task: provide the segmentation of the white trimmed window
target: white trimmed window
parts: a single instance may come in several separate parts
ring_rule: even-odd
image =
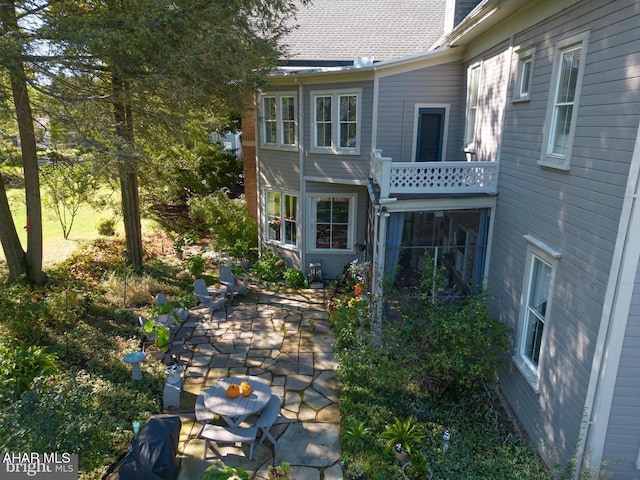
[[[569,169],[578,112],[578,104],[580,96],[589,33],[587,32],[559,42],[556,46],[551,84],[551,93],[548,105],[545,126],[543,149],[540,164],[546,166],[565,170]]]
[[[280,243],[286,245],[297,246],[297,223],[298,196],[282,192],[269,191],[266,198],[267,206],[267,224],[266,228],[268,241]]]
[[[542,360],[547,329],[546,326],[549,319],[554,280],[560,254],[533,237],[525,236],[528,243],[526,266],[523,287],[523,302],[521,306],[517,351],[514,361],[534,389],[538,389],[539,370]]]
[[[267,94],[262,97],[261,110],[261,121],[262,145],[268,147],[287,149],[295,149],[297,143],[296,138],[297,134],[296,113],[297,107],[295,94],[289,93],[280,93],[276,94]]]
[[[475,141],[477,118],[479,98],[481,64],[477,63],[469,67],[468,71],[467,86],[467,105],[466,112],[465,135],[465,145],[468,146],[472,145]]]
[[[312,116],[312,151],[319,153],[334,153],[359,154],[360,99],[361,95],[360,89],[353,91],[327,92],[311,92]]]
[[[531,82],[534,65],[535,47],[518,50],[518,59],[516,77],[516,81],[513,94],[513,101],[516,102],[528,101],[530,97]]]
[[[312,217],[310,242],[309,246],[312,251],[353,251],[355,196],[350,195],[338,195],[334,196],[310,196],[310,208]]]

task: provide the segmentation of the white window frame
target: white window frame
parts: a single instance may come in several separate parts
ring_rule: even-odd
[[[414,116],[413,135],[412,154],[411,159],[415,162],[416,160],[419,124],[419,113],[421,109],[444,109],[445,113],[444,118],[444,125],[442,137],[442,158],[444,161],[447,157],[448,132],[449,120],[450,104],[426,103],[418,103],[414,105]]]
[[[587,54],[587,49],[590,32],[587,31],[562,40],[555,45],[553,69],[550,86],[550,95],[548,100],[543,141],[543,148],[538,165],[563,170],[569,170],[574,140],[583,80]],[[573,52],[580,49],[580,62],[577,73],[575,87],[572,102],[559,102],[557,97],[561,87],[563,60],[566,53]],[[559,109],[570,105],[572,109],[569,128],[566,138],[564,152],[554,152],[554,146],[556,139],[556,132],[559,119],[558,114]]]
[[[311,132],[310,151],[314,153],[342,154],[351,155],[359,155],[360,151],[361,131],[362,89],[344,89],[346,90],[326,91],[310,91],[311,118]],[[331,120],[329,124],[331,129],[331,141],[329,146],[318,145],[317,138],[317,127],[319,124],[316,119],[317,117],[317,109],[316,99],[320,97],[331,97]],[[344,122],[340,117],[340,98],[351,96],[356,97],[356,117],[355,121]],[[356,133],[355,136],[355,146],[351,147],[347,146],[340,146],[341,136],[341,125],[346,123],[355,124]]]
[[[299,243],[300,211],[300,198],[297,192],[284,191],[280,190],[265,190],[265,241],[272,244],[276,244],[285,248],[297,248]],[[283,212],[286,212],[286,207],[287,197],[292,197],[296,199],[295,218],[285,218]],[[276,216],[269,213],[272,195],[280,195],[279,206]],[[288,240],[286,235],[287,229],[287,224],[294,224],[295,241]],[[277,227],[272,226],[275,221],[280,222]],[[275,228],[279,229],[276,235]]]
[[[318,194],[315,193],[308,196],[308,210],[310,213],[310,217],[308,237],[308,251],[315,253],[338,253],[343,254],[348,253],[350,254],[355,252],[354,241],[355,243],[356,218],[357,194],[332,193]],[[316,246],[317,232],[317,201],[329,199],[327,198],[335,199],[333,198],[348,199],[349,203],[349,208],[346,247],[347,248],[319,248]]]
[[[552,303],[555,284],[555,279],[559,261],[561,257],[560,253],[537,239],[529,235],[523,236],[527,242],[527,252],[522,290],[518,328],[518,333],[513,360],[515,364],[536,393],[539,392],[539,380],[545,359],[547,338],[549,330],[549,324],[552,317]],[[549,272],[546,301],[543,318],[529,307],[529,300],[532,293],[534,268],[537,262],[549,268]],[[536,366],[526,354],[529,324],[529,320],[533,315],[542,321],[544,326],[538,349],[538,360]]]
[[[513,88],[512,102],[522,102],[529,101],[530,97],[534,66],[536,47],[521,48],[517,52],[518,58],[514,89]],[[525,90],[525,84],[527,87]]]
[[[260,109],[262,113],[260,120],[260,143],[261,147],[283,150],[297,150],[298,146],[298,131],[297,124],[298,104],[296,92],[270,92],[262,95],[260,101]],[[287,98],[292,98],[294,103],[294,112],[293,119],[285,119],[283,115],[283,100]],[[284,143],[285,127],[286,123],[293,123],[294,129],[294,143]],[[265,99],[273,99],[276,107],[275,118],[266,118]],[[267,122],[271,123],[275,123],[276,135],[276,143],[266,141]]]
[[[464,136],[465,142],[465,149],[473,151],[476,138],[476,134],[478,122],[478,117],[480,98],[480,93],[482,70],[482,62],[478,62],[469,66],[467,72],[467,95],[466,102],[465,125],[465,132]],[[475,96],[472,90],[475,88]],[[476,75],[474,79],[474,74]]]

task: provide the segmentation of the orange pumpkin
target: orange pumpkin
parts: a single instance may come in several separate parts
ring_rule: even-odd
[[[231,384],[226,390],[226,395],[230,398],[234,398],[238,397],[240,393],[240,389],[239,385],[235,384]]]
[[[246,397],[250,395],[252,390],[250,384],[247,382],[245,381],[241,383],[240,388],[242,395]]]

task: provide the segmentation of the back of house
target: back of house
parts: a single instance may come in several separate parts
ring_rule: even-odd
[[[498,380],[504,397],[548,465],[569,463],[572,458],[597,472],[601,467],[622,479],[640,478],[640,229],[640,138],[640,2],[633,0],[487,0],[479,2],[440,2],[449,25],[422,51],[353,64],[335,52],[334,65],[292,61],[270,78],[270,85],[257,96],[255,157],[248,170],[256,179],[247,196],[254,194],[262,247],[275,249],[291,265],[306,271],[308,263],[321,264],[326,278],[334,278],[354,259],[371,261],[374,278],[386,277],[409,289],[422,269],[444,267],[448,282],[441,294],[449,298],[485,285],[491,300],[491,313],[512,327],[513,342]],[[348,55],[373,56],[370,50],[347,44]],[[314,51],[300,48],[298,60],[310,61]],[[339,35],[334,33],[336,52],[342,48]]]

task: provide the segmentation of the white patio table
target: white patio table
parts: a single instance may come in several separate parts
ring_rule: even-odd
[[[271,388],[267,381],[258,377],[252,376],[239,376],[220,379],[216,384],[201,392],[204,398],[204,407],[221,416],[230,427],[237,427],[249,416],[262,410],[268,402],[271,396]],[[232,384],[236,384],[240,385],[243,381],[247,381],[253,390],[250,395],[246,397],[241,394],[235,398],[229,398],[226,394],[227,388]]]

